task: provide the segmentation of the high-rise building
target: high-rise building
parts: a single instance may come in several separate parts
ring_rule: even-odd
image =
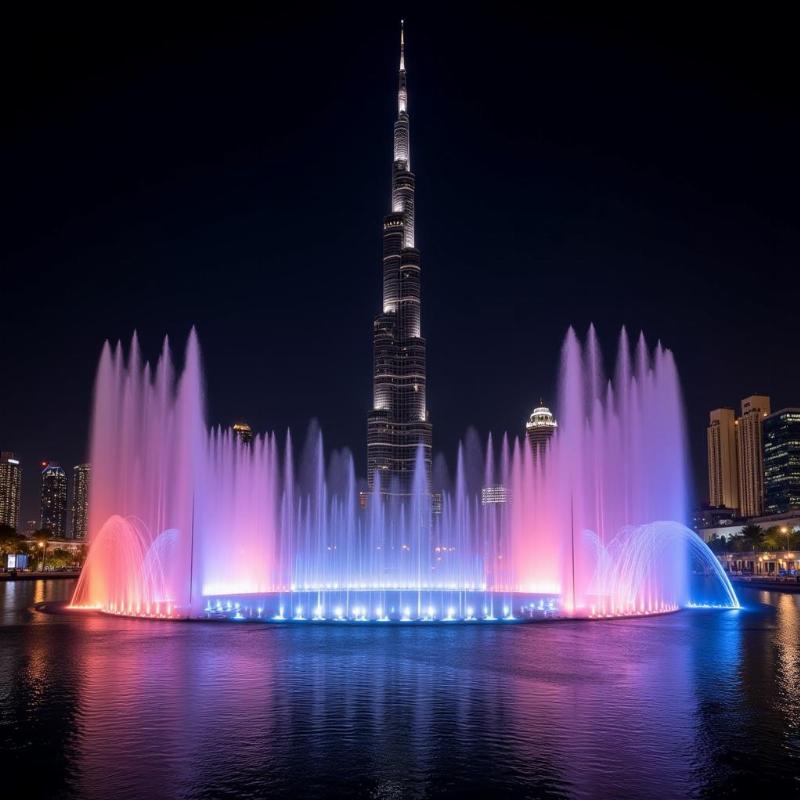
[[[81,464],[73,467],[72,499],[72,539],[86,539],[88,530],[88,499],[90,480],[90,464]]]
[[[770,397],[754,395],[743,399],[741,403],[742,414],[736,422],[736,444],[739,478],[739,500],[741,517],[757,516],[763,513],[764,501],[763,448],[762,421],[770,412]]]
[[[374,490],[376,472],[380,477],[381,492],[409,492],[418,450],[421,444],[428,478],[431,467],[432,430],[426,403],[426,343],[421,334],[421,307],[420,253],[415,244],[414,174],[411,170],[408,101],[404,52],[404,34],[401,23],[397,118],[394,124],[391,211],[383,220],[383,309],[374,319],[373,403],[367,422],[367,467],[369,489]]]
[[[252,442],[253,436],[253,432],[251,427],[249,424],[242,422],[237,422],[232,427],[233,436],[245,444]]]
[[[38,520],[29,520],[25,522],[24,536],[29,538],[33,537],[38,528]]]
[[[66,534],[67,488],[67,479],[63,468],[53,462],[43,462],[41,476],[41,528],[49,530],[54,538],[64,538]]]
[[[764,479],[765,511],[769,514],[776,514],[800,509],[800,408],[787,408],[772,414],[763,419]]]
[[[19,461],[13,452],[3,451],[0,455],[0,525],[6,525],[18,531],[20,508],[22,470]]]
[[[734,409],[720,408],[710,411],[707,435],[709,505],[713,507],[725,507],[729,509],[739,509],[739,479],[736,446],[736,423]]]
[[[532,447],[535,453],[540,453],[544,451],[548,442],[554,434],[558,426],[558,424],[549,408],[545,407],[540,397],[540,405],[534,409],[526,423],[525,430],[526,439]]]

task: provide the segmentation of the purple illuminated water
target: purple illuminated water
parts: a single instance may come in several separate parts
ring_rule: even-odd
[[[737,606],[736,596],[713,555],[684,524],[687,509],[685,436],[678,376],[671,352],[658,345],[651,351],[641,336],[632,355],[623,330],[613,379],[606,380],[593,328],[582,346],[571,329],[563,345],[557,434],[540,455],[523,442],[506,438],[481,446],[472,434],[458,450],[453,484],[429,487],[420,449],[411,492],[401,503],[377,491],[362,509],[351,453],[334,451],[326,461],[320,430],[312,426],[298,460],[291,439],[268,434],[243,445],[226,430],[206,428],[201,361],[196,334],[190,334],[182,373],[176,377],[167,342],[154,369],[142,362],[135,337],[126,358],[120,345],[103,349],[98,370],[91,441],[93,481],[89,512],[90,552],[72,603],[124,614],[177,617],[204,616],[243,619],[427,621],[514,619],[569,615],[587,617],[657,613],[700,601]],[[719,577],[717,597],[692,597],[691,569],[698,564]],[[506,486],[508,502],[481,504],[481,487]]]

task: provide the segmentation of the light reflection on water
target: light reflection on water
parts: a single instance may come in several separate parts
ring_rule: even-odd
[[[754,782],[796,791],[800,745],[800,596],[744,591],[742,611],[696,610],[658,618],[606,622],[438,628],[225,625],[43,615],[30,610],[36,599],[67,599],[72,581],[4,583],[0,588],[0,748],[30,779],[34,796],[99,797],[320,796],[327,791],[368,797],[491,796],[668,797],[727,795]]]

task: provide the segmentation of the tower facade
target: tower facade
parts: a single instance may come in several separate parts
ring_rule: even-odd
[[[410,491],[418,450],[421,444],[428,478],[431,467],[432,430],[426,403],[426,343],[421,332],[421,256],[415,245],[415,177],[411,170],[410,147],[410,132],[404,51],[404,34],[401,23],[400,58],[398,81],[398,111],[394,126],[391,192],[391,211],[383,220],[383,311],[375,317],[373,332],[373,401],[367,424],[367,469],[369,488],[373,491],[378,474],[381,493],[405,494]]]
[[[22,471],[19,461],[13,452],[1,452],[0,457],[0,525],[6,525],[20,533],[19,522]]]
[[[736,438],[739,475],[739,499],[741,516],[748,517],[762,515],[764,507],[764,478],[762,421],[770,414],[770,398],[765,396],[751,396],[741,400],[742,415],[736,422]]]
[[[81,540],[86,539],[88,530],[88,498],[90,478],[90,464],[81,464],[73,467],[72,510],[72,538]]]
[[[739,479],[736,446],[736,423],[733,409],[720,408],[710,411],[707,435],[709,505],[717,507],[723,506],[732,509],[739,509]]]
[[[64,538],[66,534],[67,488],[67,480],[65,472],[60,465],[44,462],[41,476],[41,528],[49,530],[54,538]]]

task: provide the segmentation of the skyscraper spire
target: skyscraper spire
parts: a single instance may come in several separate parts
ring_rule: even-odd
[[[400,44],[400,58],[399,71],[398,94],[398,117],[407,113],[407,98],[406,77],[404,51],[404,23],[401,19]]]
[[[405,247],[414,247],[414,179],[411,173],[410,154],[410,127],[407,106],[407,94],[404,52],[404,27],[401,19],[400,64],[398,88],[398,116],[394,126],[394,158],[392,188],[392,211],[398,213],[402,212],[404,216],[403,235],[403,243]]]
[[[385,217],[383,228],[383,311],[374,320],[373,406],[368,418],[368,479],[372,490],[376,473],[380,475],[381,492],[405,494],[409,492],[417,460],[418,447],[422,447],[426,472],[430,476],[432,431],[426,404],[426,343],[421,333],[420,314],[420,255],[415,246],[415,179],[410,162],[410,127],[407,104],[404,40],[404,26],[401,20],[397,119],[394,124],[394,136],[391,190],[391,213]]]

